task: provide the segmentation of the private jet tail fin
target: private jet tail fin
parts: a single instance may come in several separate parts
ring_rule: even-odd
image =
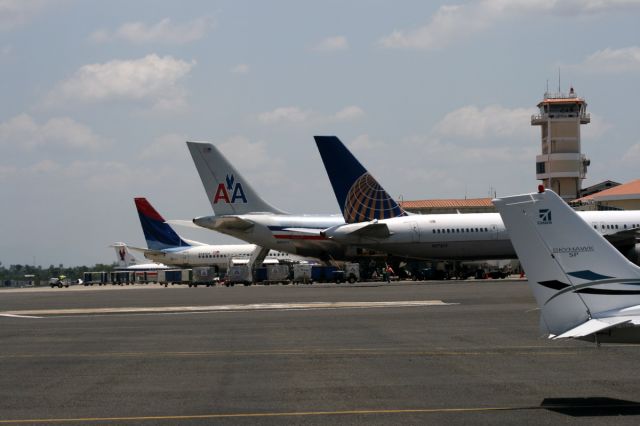
[[[136,265],[140,263],[131,253],[128,248],[127,244],[121,242],[117,242],[111,245],[115,250],[117,267],[120,268],[125,268],[131,266]]]
[[[266,202],[257,194],[251,186],[213,144],[200,142],[186,142],[214,212],[217,216],[230,215],[236,215],[260,212],[266,212],[280,214],[285,213]]]
[[[314,136],[315,140],[346,223],[353,223],[369,221],[376,219],[384,219],[408,215],[399,205],[382,187],[377,181],[361,164],[336,136]]]
[[[191,241],[181,238],[157,211],[153,207],[146,198],[140,197],[134,199],[136,207],[147,245],[149,249],[156,250],[160,250],[168,248],[183,247],[187,247],[201,244],[196,242]]]
[[[630,262],[585,221],[554,192],[541,187],[538,193],[527,194],[501,198],[493,200],[508,230],[511,241],[528,277],[528,281],[541,311],[542,319],[541,324],[554,338],[569,337],[582,337],[631,321],[616,321],[622,316],[632,314],[640,304],[640,268]]]

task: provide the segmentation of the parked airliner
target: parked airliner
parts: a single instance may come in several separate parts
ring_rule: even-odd
[[[140,197],[134,199],[140,221],[148,248],[141,248],[131,247],[132,249],[142,251],[146,257],[157,262],[161,262],[168,265],[185,267],[192,266],[215,266],[221,272],[227,269],[230,259],[249,258],[256,253],[257,246],[252,244],[235,244],[211,245],[186,239],[177,234],[174,230],[145,198]],[[261,263],[276,263],[280,261],[293,262],[308,262],[317,263],[316,259],[301,257],[281,251],[272,250],[267,252]]]
[[[553,339],[574,338],[602,343],[640,343],[640,268],[627,260],[588,223],[553,192],[540,187],[538,193],[499,198],[492,200],[507,227],[519,259],[525,270],[529,284],[541,312],[540,328]]]
[[[305,256],[319,257],[323,260],[344,258],[357,255],[356,249],[319,235],[322,230],[345,222],[340,215],[293,215],[273,206],[262,199],[243,176],[237,171],[216,147],[209,143],[195,142],[186,142],[215,215],[195,218],[193,222],[197,225],[223,233],[263,247]]]
[[[411,214],[403,210],[351,153],[336,136],[316,136],[315,140],[346,223],[333,226],[322,231],[321,235],[340,242],[409,258],[462,260],[515,258],[516,254],[499,213],[437,214]],[[621,250],[637,258],[636,230],[640,229],[640,211],[586,211],[577,213],[595,229],[611,238]]]
[[[116,270],[147,271],[166,269],[170,268],[166,265],[154,262],[152,263],[143,263],[134,256],[128,249],[129,248],[124,242],[116,242],[110,246],[114,247],[116,255]]]

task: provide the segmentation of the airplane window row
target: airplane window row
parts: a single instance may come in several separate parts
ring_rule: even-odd
[[[222,254],[221,254],[199,253],[197,258],[226,258],[230,256]],[[286,256],[286,253],[280,252],[276,252],[273,256],[282,257]],[[249,254],[240,253],[233,256],[237,257],[249,257]]]
[[[489,232],[489,229],[485,227],[481,227],[479,228],[454,228],[438,229],[434,229],[433,228],[432,233],[448,233],[481,232]]]
[[[605,230],[605,229],[609,230],[614,229],[619,229],[619,225],[616,224],[612,225],[607,225],[601,224],[600,227],[601,230]],[[640,227],[640,224],[630,224],[632,225],[623,224],[623,229],[634,228],[636,228]],[[598,225],[593,225],[594,229],[598,230]]]

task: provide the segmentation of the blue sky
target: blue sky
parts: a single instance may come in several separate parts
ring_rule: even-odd
[[[636,98],[640,93],[640,5],[639,0],[500,0],[436,2],[348,1],[210,1],[168,2],[146,1],[0,0],[0,65],[2,69],[0,115],[0,261],[5,265],[23,263],[79,265],[113,261],[110,243],[121,240],[134,245],[144,244],[132,198],[145,195],[167,219],[188,219],[211,211],[184,140],[208,140],[218,145],[245,176],[274,205],[295,213],[338,213],[338,208],[312,138],[316,134],[335,134],[343,140],[390,193],[404,199],[485,197],[495,190],[500,196],[535,189],[535,156],[539,151],[539,128],[530,126],[530,118],[548,85],[555,92],[560,68],[563,92],[571,85],[588,103],[593,123],[583,127],[583,152],[592,159],[585,186],[608,178],[623,182],[637,178],[640,155]],[[207,231],[182,230],[185,236],[211,243],[228,243],[232,239]]]

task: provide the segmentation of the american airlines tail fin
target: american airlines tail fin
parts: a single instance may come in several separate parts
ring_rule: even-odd
[[[377,219],[384,219],[408,215],[398,204],[381,186],[376,180],[360,163],[336,136],[314,136],[318,148],[346,223],[362,222]]]
[[[199,243],[181,238],[157,211],[153,207],[146,198],[139,197],[134,199],[140,221],[148,248],[154,250],[160,250],[169,248],[184,247],[188,247],[194,245],[202,245]]]
[[[272,206],[260,197],[251,186],[213,144],[200,142],[187,142],[187,144],[214,212],[217,216],[230,215],[236,215],[261,212],[283,214],[286,213]]]
[[[111,245],[115,250],[116,254],[117,266],[119,268],[124,268],[135,265],[140,264],[140,262],[133,256],[129,250],[127,244],[120,242],[118,242]]]
[[[529,283],[541,312],[541,327],[555,338],[573,337],[578,338],[592,337],[605,330],[612,336],[612,328],[629,327],[640,323],[640,268],[630,262],[557,195],[552,191],[541,188],[538,193],[527,194],[501,198],[492,200],[507,227],[513,245],[527,275]]]

